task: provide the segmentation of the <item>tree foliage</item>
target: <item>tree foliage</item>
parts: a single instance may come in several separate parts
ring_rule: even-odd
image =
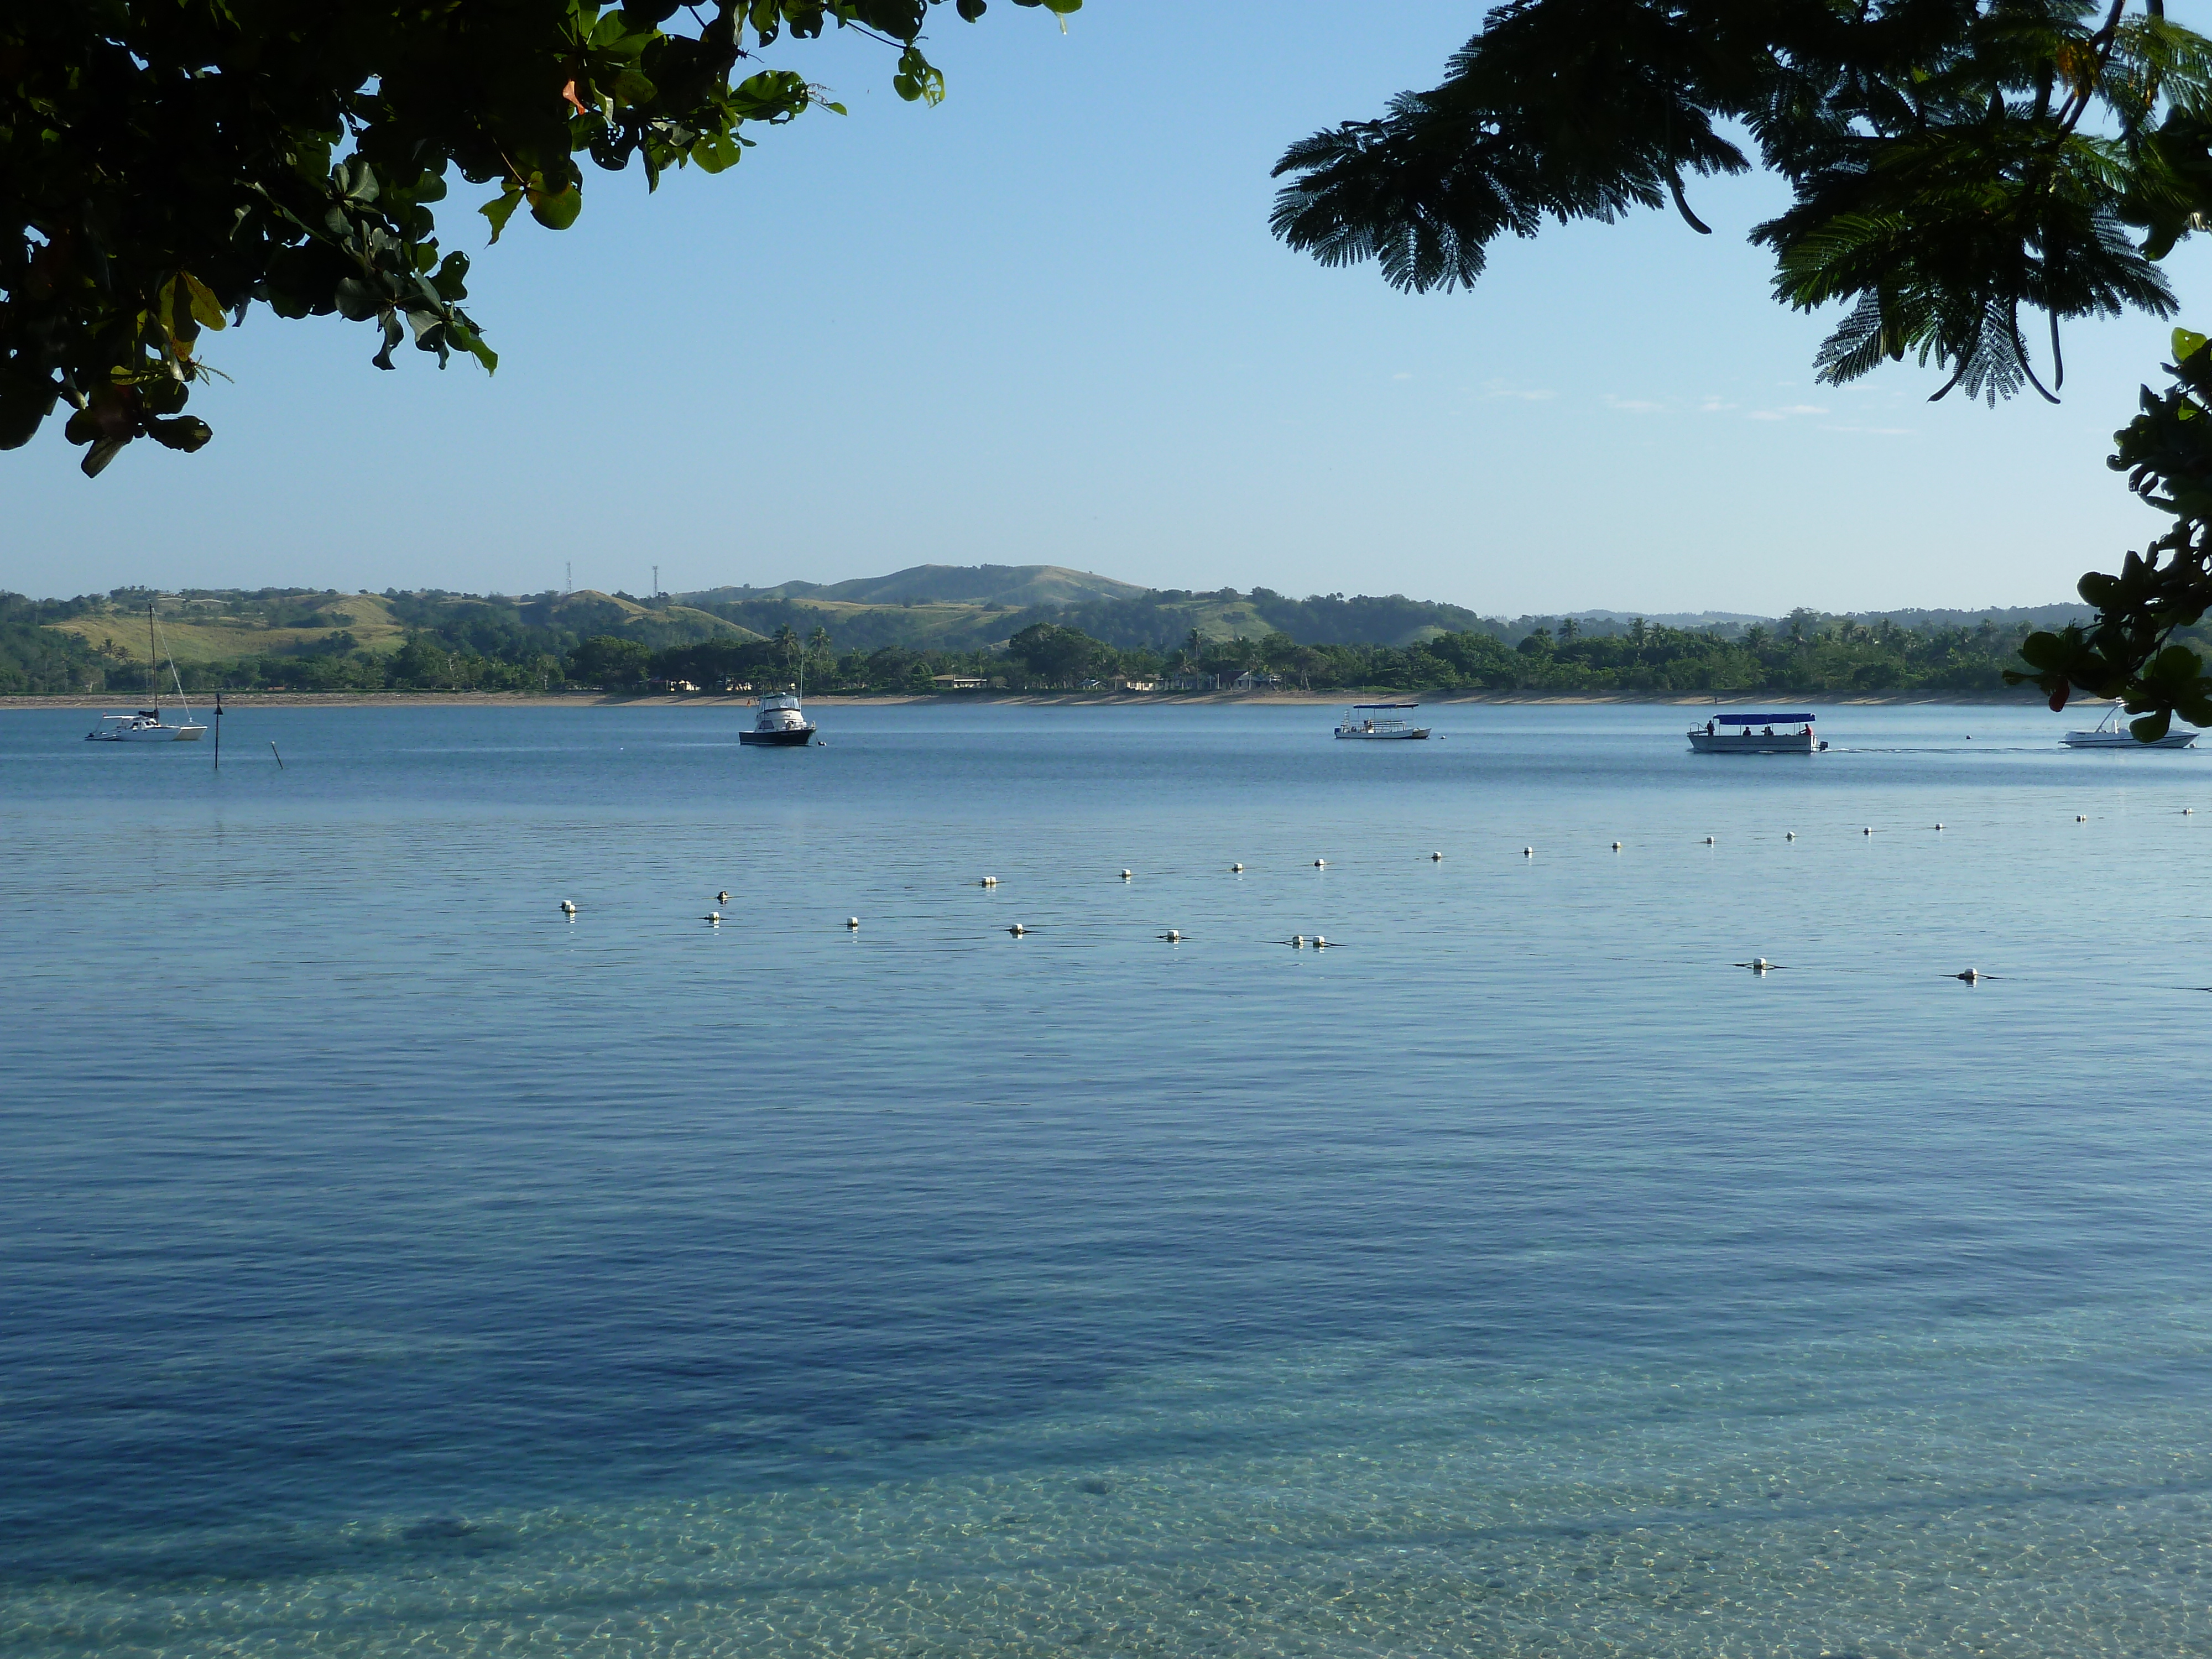
[[[1816,359],[1820,379],[1841,384],[1909,356],[1948,372],[1935,397],[1960,387],[1993,404],[2030,386],[2051,400],[2063,380],[2062,321],[2176,308],[2158,263],[2212,214],[2212,41],[2166,17],[2158,0],[1515,0],[1493,10],[1434,89],[1401,94],[1382,118],[1348,122],[1292,145],[1277,166],[1276,234],[1331,264],[1377,259],[1388,281],[1414,292],[1473,284],[1498,236],[1671,203],[1696,231],[1686,179],[1747,171],[1755,156],[1792,185],[1791,206],[1751,233],[1776,256],[1775,295],[1796,309],[1845,308]],[[2091,573],[2080,589],[2100,613],[2091,628],[2032,638],[2027,659],[2057,708],[2076,687],[2127,698],[2140,735],[2162,734],[2173,712],[2212,718],[2212,685],[2172,636],[2212,606],[2204,480],[2212,371],[2195,336],[2178,349],[2173,391],[2150,393],[2112,459],[2146,500],[2177,514],[2178,526],[2114,575]],[[2030,319],[2048,326],[2048,387],[2032,362]]]
[[[192,388],[210,377],[201,337],[241,319],[256,301],[285,319],[336,313],[376,327],[380,368],[407,342],[445,362],[459,351],[493,368],[497,360],[464,304],[470,259],[441,247],[437,213],[453,178],[490,192],[476,203],[495,240],[520,209],[552,230],[572,225],[582,209],[583,162],[612,172],[639,165],[649,188],[670,167],[729,168],[754,141],[746,128],[787,122],[825,98],[796,70],[764,64],[759,54],[783,36],[815,38],[830,26],[865,30],[897,50],[893,86],[903,99],[937,102],[944,81],[920,44],[937,0],[721,0],[696,8],[656,0],[607,9],[591,0],[18,0],[0,9],[0,448],[26,444],[60,400],[72,406],[66,430],[91,475],[139,436],[189,452],[209,441],[210,428],[185,409]],[[1012,0],[1065,15],[1081,0]],[[962,18],[980,18],[985,0],[954,0]]]
[[[2174,307],[2156,264],[2212,204],[2212,46],[2161,12],[2066,0],[1518,0],[1493,10],[1435,89],[1401,95],[1382,119],[1348,122],[1291,146],[1278,165],[1277,234],[1333,264],[1376,258],[1389,282],[1415,291],[1474,283],[1499,234],[1534,235],[1546,221],[1615,220],[1632,208],[1673,204],[1695,229],[1685,177],[1745,173],[1753,161],[1725,131],[1740,131],[1795,191],[1790,209],[1751,234],[1776,253],[1776,295],[1797,308],[1850,307],[1819,356],[1820,377],[1840,383],[1910,354],[1951,370],[1937,398],[1957,385],[1993,401],[2035,383],[2023,315],[2045,314],[2057,383],[2059,320]]]

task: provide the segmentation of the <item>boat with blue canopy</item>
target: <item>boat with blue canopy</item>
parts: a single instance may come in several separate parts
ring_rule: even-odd
[[[1828,744],[1814,735],[1814,714],[1803,712],[1781,713],[1758,712],[1717,714],[1701,727],[1692,727],[1687,735],[1693,750],[1699,753],[1768,754],[1812,754],[1826,749]]]
[[[1339,739],[1428,739],[1431,728],[1415,726],[1403,715],[1419,705],[1410,702],[1391,702],[1353,706],[1348,709],[1337,725],[1334,734]]]

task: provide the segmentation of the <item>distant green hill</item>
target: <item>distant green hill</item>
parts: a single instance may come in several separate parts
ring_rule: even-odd
[[[1065,605],[1094,599],[1136,598],[1146,591],[1143,587],[1093,574],[1054,565],[987,566],[920,565],[878,577],[852,579],[828,585],[792,580],[769,588],[725,587],[674,596],[682,602],[711,606],[787,599],[868,605],[959,605],[1009,611],[1042,605]]]

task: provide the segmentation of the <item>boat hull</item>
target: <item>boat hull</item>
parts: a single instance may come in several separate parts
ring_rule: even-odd
[[[1813,754],[1826,745],[1808,733],[1785,733],[1771,736],[1755,735],[1749,737],[1723,732],[1709,734],[1697,730],[1687,734],[1695,752],[1711,754]]]
[[[2060,740],[2061,745],[2080,749],[2130,750],[2145,749],[2183,749],[2193,745],[2199,733],[2195,732],[2172,732],[2148,743],[2139,741],[2124,731],[2094,731],[2066,733]]]
[[[1407,730],[1382,732],[1379,731],[1338,730],[1334,734],[1340,739],[1375,740],[1425,740],[1431,737],[1430,728],[1415,728]]]
[[[739,733],[739,740],[742,745],[785,747],[806,746],[813,741],[817,728],[810,725],[803,727],[767,732],[756,730],[744,731]]]
[[[161,726],[88,733],[87,740],[103,743],[155,743],[198,741],[204,735],[206,726],[194,725],[178,727]]]

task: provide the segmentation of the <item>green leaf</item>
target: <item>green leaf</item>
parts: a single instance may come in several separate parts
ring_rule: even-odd
[[[2208,337],[2202,333],[2177,326],[2172,331],[2172,346],[2177,363],[2183,362],[2203,349],[2208,343]]]
[[[180,272],[179,278],[185,286],[189,295],[191,314],[198,324],[210,330],[220,331],[226,327],[227,320],[223,309],[213,291],[198,278],[188,272]]]
[[[528,193],[532,215],[540,224],[550,229],[562,230],[569,228],[580,214],[582,201],[580,188],[572,183],[556,193],[533,190]]]
[[[211,429],[198,417],[187,416],[154,420],[146,423],[146,434],[165,447],[192,453],[204,447],[212,437]]]
[[[498,197],[483,204],[478,210],[490,222],[492,231],[490,240],[495,244],[523,198],[523,192],[520,186],[511,185]]]
[[[2167,735],[2171,722],[2171,710],[2160,709],[2130,721],[2130,734],[2139,742],[2154,743]]]

